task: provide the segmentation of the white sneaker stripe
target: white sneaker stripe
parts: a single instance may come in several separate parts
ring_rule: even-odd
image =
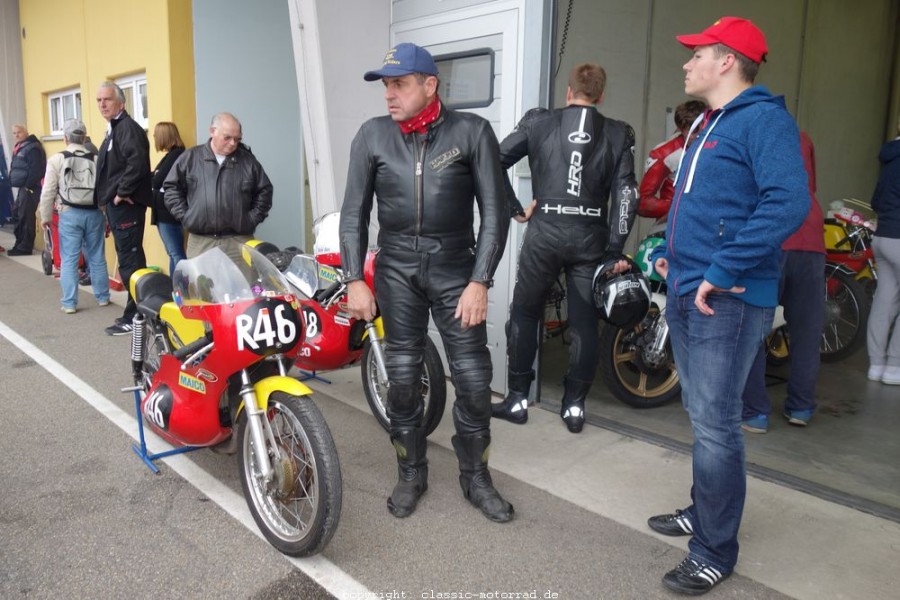
[[[686,533],[692,534],[693,530],[692,525],[689,519],[680,515],[675,518],[676,522],[682,529]]]
[[[707,566],[700,569],[696,574],[699,577],[707,581],[710,585],[714,585],[721,577],[721,573],[717,570],[711,567]]]

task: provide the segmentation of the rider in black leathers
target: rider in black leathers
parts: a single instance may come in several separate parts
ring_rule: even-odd
[[[566,108],[551,111],[539,108],[526,113],[514,131],[501,144],[501,162],[506,169],[528,155],[535,203],[528,212],[530,219],[521,250],[508,330],[508,394],[504,402],[493,405],[493,416],[519,424],[527,422],[527,399],[534,372],[532,368],[537,348],[538,328],[543,315],[547,293],[563,268],[565,272],[569,328],[572,332],[569,369],[565,377],[561,416],[571,432],[581,432],[584,420],[584,400],[594,378],[598,362],[598,315],[593,302],[592,279],[599,262],[621,254],[636,214],[638,197],[633,165],[634,133],[629,124],[604,117],[595,108],[602,98],[606,72],[598,65],[583,64],[575,67],[570,74]],[[524,214],[508,185],[512,213]],[[625,270],[627,263],[620,262],[615,271]]]
[[[392,115],[367,120],[352,143],[346,191],[341,212],[341,258],[349,289],[348,308],[355,318],[372,319],[377,309],[362,278],[373,193],[377,198],[379,233],[374,286],[385,329],[386,360],[390,385],[387,398],[391,440],[397,452],[399,480],[388,501],[389,512],[398,517],[410,515],[427,487],[426,433],[422,423],[421,372],[430,311],[443,339],[457,396],[452,412],[457,434],[452,438],[461,470],[460,481],[465,496],[491,520],[503,522],[513,518],[513,507],[494,489],[487,466],[487,452],[490,441],[490,384],[492,376],[486,329],[487,292],[505,246],[508,221],[497,139],[485,118],[442,108],[437,97],[437,70],[428,52],[412,44],[401,44],[390,51],[381,70],[365,74],[367,80],[384,79],[386,101]],[[480,219],[477,242],[473,230],[475,202],[479,207]]]

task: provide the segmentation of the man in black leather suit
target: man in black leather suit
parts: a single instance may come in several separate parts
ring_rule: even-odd
[[[527,422],[527,400],[534,373],[532,368],[537,348],[538,328],[543,315],[547,293],[561,271],[565,271],[569,328],[572,333],[569,368],[565,378],[560,414],[570,432],[581,432],[584,421],[584,401],[595,376],[598,362],[598,314],[593,302],[592,283],[595,270],[602,261],[620,256],[636,214],[638,197],[633,165],[634,132],[627,123],[606,118],[595,109],[602,99],[607,75],[600,65],[579,64],[570,72],[566,108],[551,110],[536,108],[526,113],[512,133],[501,144],[501,162],[506,169],[527,155],[530,161],[534,201],[523,211],[508,185],[511,206],[518,221],[530,220],[520,253],[508,332],[508,394],[504,402],[492,405],[493,416],[519,424]],[[621,260],[613,271],[620,272],[630,268]]]
[[[386,504],[396,518],[411,515],[427,486],[426,434],[422,423],[421,374],[429,311],[442,336],[457,396],[452,412],[457,434],[452,439],[460,465],[460,485],[466,498],[493,521],[507,522],[515,512],[493,486],[487,463],[490,440],[490,385],[493,370],[486,344],[487,293],[504,248],[509,223],[496,139],[489,123],[479,116],[447,110],[438,99],[437,68],[430,54],[423,48],[405,42],[388,51],[381,69],[364,74],[367,81],[383,80],[389,115],[368,120],[360,129],[352,143],[347,185],[341,213],[341,260],[348,279],[348,308],[355,318],[372,319],[380,308],[386,332],[390,437],[397,453],[399,480]],[[379,230],[375,277],[377,303],[362,278],[373,195],[377,196]],[[479,207],[480,219],[477,241],[473,230],[475,202]]]

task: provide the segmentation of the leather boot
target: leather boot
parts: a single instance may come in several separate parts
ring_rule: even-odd
[[[495,522],[507,522],[513,519],[514,509],[510,503],[504,500],[493,486],[487,463],[488,451],[490,443],[490,436],[486,434],[452,436],[452,441],[460,467],[460,484],[465,497],[489,519]]]
[[[391,440],[397,453],[398,469],[398,481],[387,501],[387,506],[390,513],[398,518],[406,517],[415,511],[419,499],[427,489],[427,481],[428,471],[426,455],[427,440],[424,428],[420,427],[391,428]]]
[[[508,374],[508,393],[504,401],[491,404],[492,417],[506,420],[515,424],[527,424],[528,417],[527,408],[529,391],[531,383],[534,378],[534,370],[523,373],[515,373],[511,371]]]
[[[586,396],[591,386],[591,382],[585,382],[567,379],[564,382],[564,392],[560,414],[569,431],[573,433],[581,433],[584,423],[584,404]]]

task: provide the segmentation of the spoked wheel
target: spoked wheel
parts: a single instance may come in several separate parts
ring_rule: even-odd
[[[322,415],[310,398],[293,396],[277,391],[269,399],[267,417],[280,458],[274,458],[274,448],[266,447],[275,472],[272,481],[267,483],[263,478],[258,465],[258,449],[253,442],[246,411],[242,411],[237,430],[241,484],[253,517],[264,536],[276,549],[289,556],[307,556],[320,552],[332,537],[338,525],[342,503],[342,482],[338,455],[329,429]]]
[[[627,405],[637,408],[654,408],[669,402],[680,394],[680,385],[669,340],[660,352],[655,352],[654,343],[660,334],[663,318],[654,306],[643,322],[630,331],[610,326],[604,326],[600,341],[600,360],[602,377],[615,397]]]
[[[820,356],[824,362],[835,362],[843,359],[855,352],[865,342],[868,315],[870,308],[868,297],[861,283],[837,269],[833,269],[825,278],[825,291],[824,323],[820,344]]]
[[[437,349],[430,338],[426,339],[421,385],[421,392],[424,403],[424,413],[423,424],[426,430],[426,435],[430,435],[438,426],[443,416],[446,400],[446,385],[444,369]],[[375,352],[372,350],[371,343],[367,338],[361,361],[362,382],[366,398],[374,417],[385,430],[389,430],[389,419],[387,415],[387,400],[388,382],[382,379],[377,368]]]

